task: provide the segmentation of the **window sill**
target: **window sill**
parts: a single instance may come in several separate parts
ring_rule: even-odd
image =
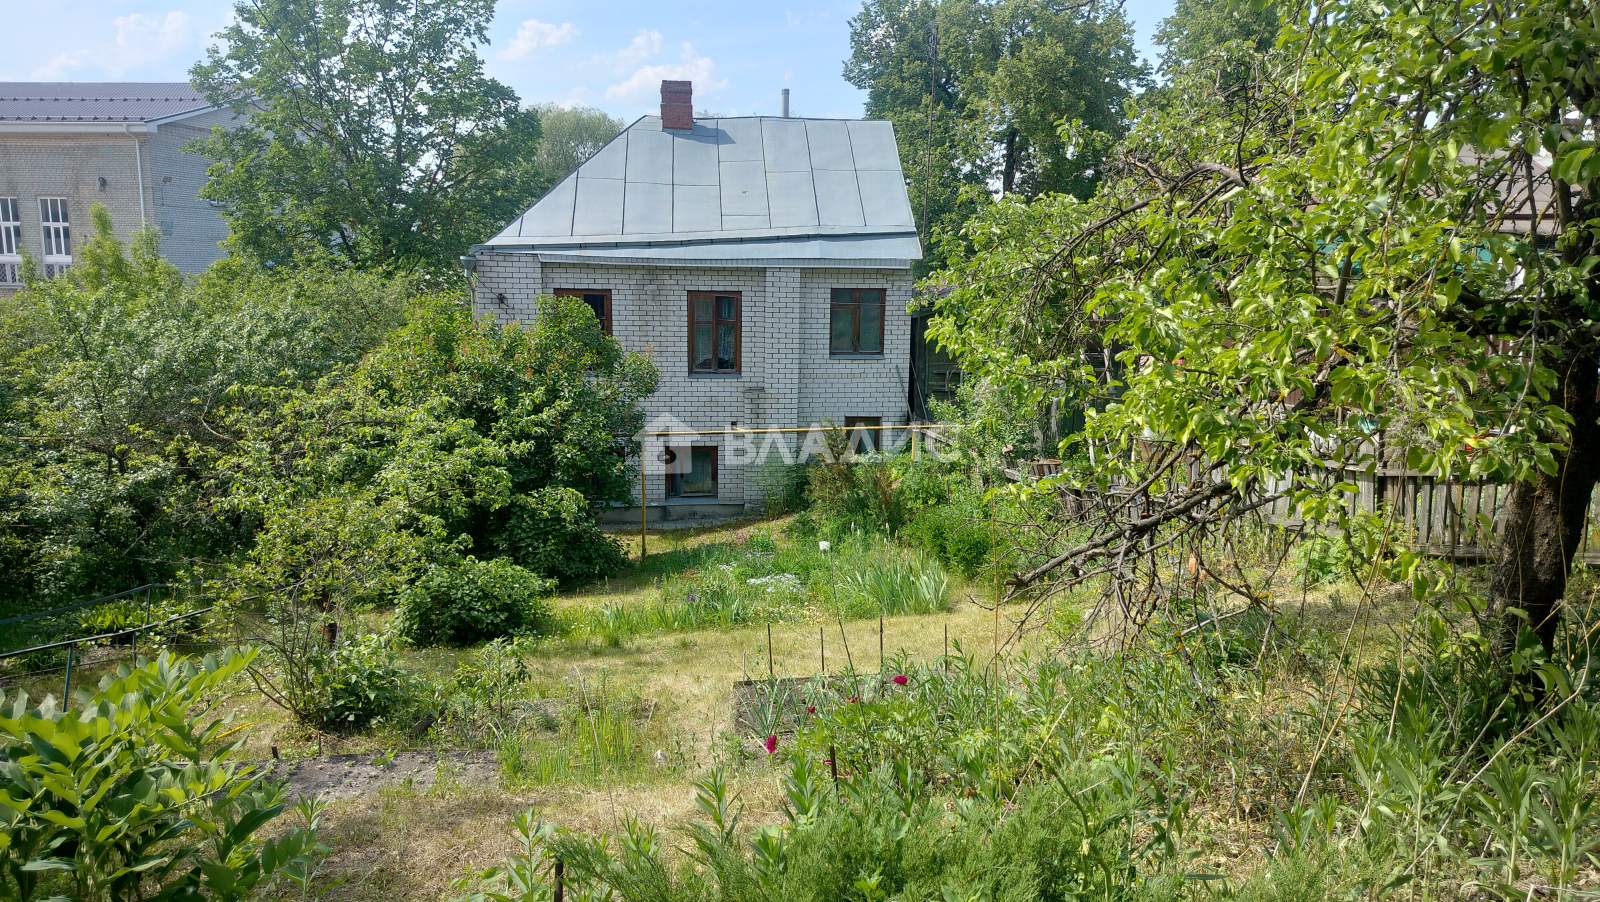
[[[700,379],[735,379],[739,378],[743,375],[738,372],[726,373],[728,372],[688,372],[689,378]]]
[[[830,352],[829,358],[835,360],[885,360],[887,355],[881,352],[875,353],[850,353]]]

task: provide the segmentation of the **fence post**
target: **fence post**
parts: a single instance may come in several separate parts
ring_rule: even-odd
[[[65,677],[65,685],[63,699],[62,710],[64,711],[70,706],[71,692],[71,684],[73,661],[75,645],[67,645],[67,657]]]
[[[564,863],[561,858],[557,858],[554,868],[554,902],[564,902]]]

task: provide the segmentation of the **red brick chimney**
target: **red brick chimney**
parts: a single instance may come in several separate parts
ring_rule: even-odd
[[[662,80],[661,85],[661,119],[663,129],[691,129],[693,118],[692,95],[692,81],[684,81]]]

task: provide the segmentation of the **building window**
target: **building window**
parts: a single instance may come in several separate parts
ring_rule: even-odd
[[[44,271],[46,277],[53,278],[61,274],[71,262],[71,247],[68,202],[65,198],[39,198]]]
[[[739,294],[696,291],[689,294],[689,323],[690,372],[695,374],[710,373],[739,373],[740,311],[741,299]]]
[[[848,447],[851,453],[860,454],[872,453],[882,449],[881,435],[882,417],[845,417],[845,428],[850,431]]]
[[[832,292],[830,331],[830,354],[837,356],[862,355],[879,355],[883,354],[884,289],[860,289],[834,288]]]
[[[18,198],[0,198],[0,284],[19,284],[21,280],[20,270],[21,234],[20,208]]]
[[[672,497],[713,497],[717,495],[718,448],[714,446],[675,446],[667,449],[667,494]]]
[[[581,299],[589,306],[601,323],[606,335],[612,335],[612,294],[610,289],[556,289],[554,295],[558,297],[569,297]]]

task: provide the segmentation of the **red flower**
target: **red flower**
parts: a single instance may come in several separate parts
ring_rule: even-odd
[[[808,707],[808,714],[816,714],[816,706],[812,705]]]
[[[773,754],[777,749],[778,743],[778,739],[776,735],[769,735],[765,742],[765,747],[768,754]]]
[[[909,681],[907,676],[903,674],[895,675],[892,680],[896,685],[906,685]]]
[[[858,696],[851,696],[847,699],[849,703],[859,703],[862,699]]]

